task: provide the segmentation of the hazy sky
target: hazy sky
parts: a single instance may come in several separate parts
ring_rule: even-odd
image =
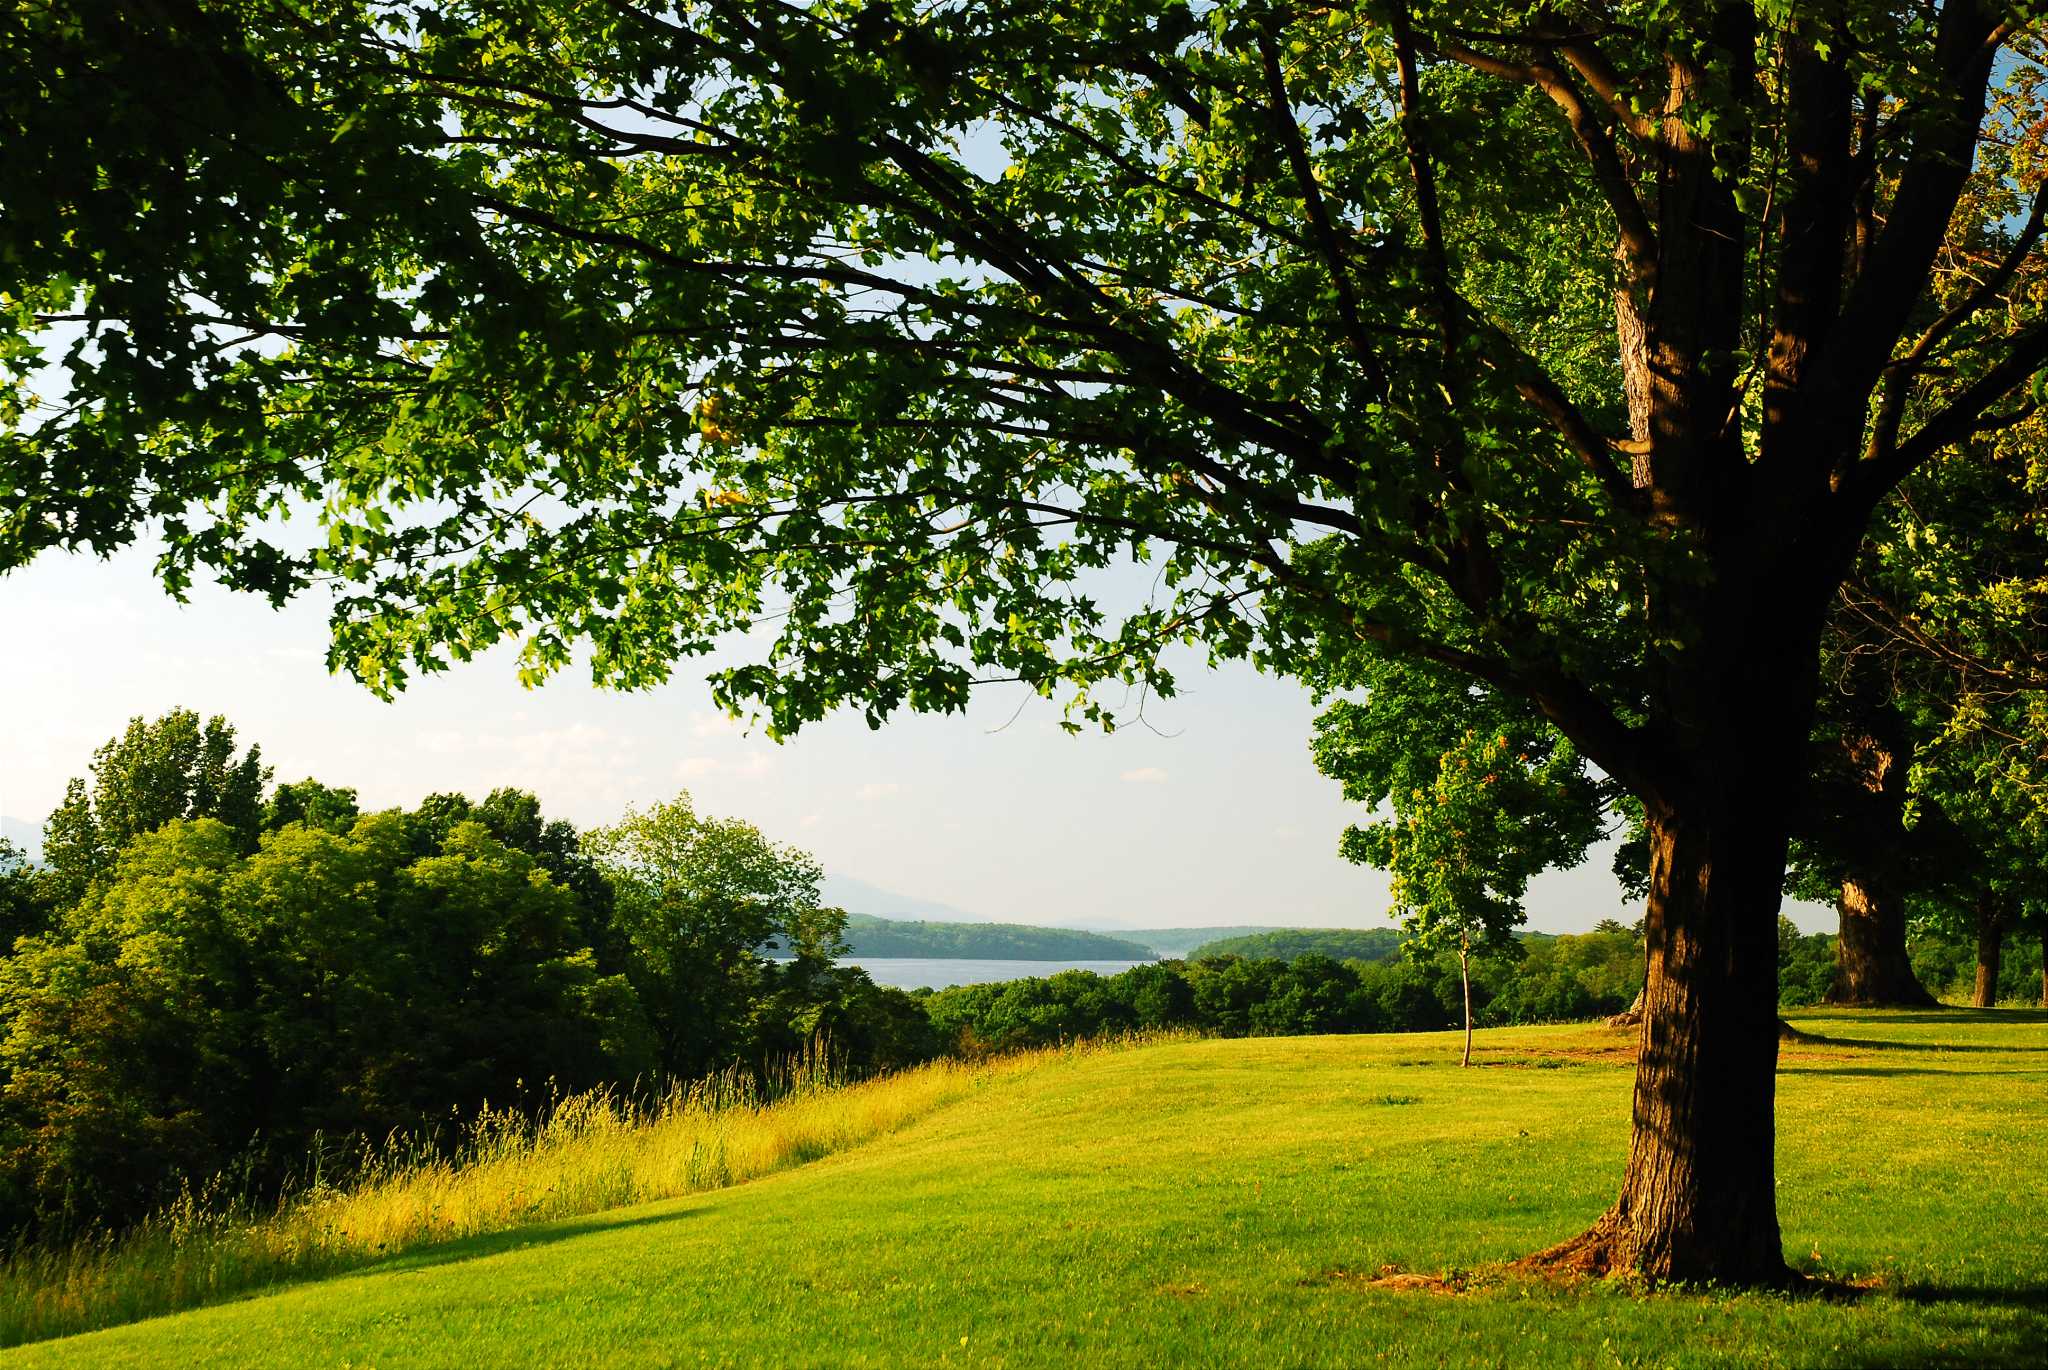
[[[417,682],[393,705],[324,670],[325,603],[313,598],[276,613],[260,600],[203,586],[181,607],[157,590],[143,553],[103,561],[53,555],[0,581],[6,649],[0,692],[8,727],[0,747],[0,814],[39,823],[97,746],[132,717],[181,705],[227,716],[285,780],[309,775],[358,790],[366,806],[408,805],[435,788],[481,796],[499,784],[534,790],[550,813],[587,825],[687,788],[703,811],[741,817],[816,854],[830,872],[989,919],[1128,927],[1246,923],[1384,924],[1385,879],[1335,856],[1338,832],[1358,814],[1312,766],[1306,747],[1314,706],[1298,686],[1243,670],[1183,669],[1183,694],[1148,705],[1145,726],[1072,738],[1058,730],[1059,707],[1009,686],[990,688],[965,717],[902,717],[873,732],[857,715],[837,716],[778,746],[715,712],[698,673],[645,693],[604,692],[569,674],[535,691],[521,688],[504,653]],[[1580,931],[1606,915],[1630,918],[1599,852],[1581,869],[1546,876],[1531,894],[1532,927]],[[1805,910],[1798,920],[1813,929],[1831,925],[1831,910]]]

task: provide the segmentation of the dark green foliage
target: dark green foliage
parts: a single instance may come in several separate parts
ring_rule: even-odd
[[[468,1113],[488,1100],[506,1105],[633,1074],[651,1064],[637,1002],[622,978],[602,976],[575,934],[569,893],[474,822],[457,825],[434,856],[413,857],[402,815],[369,814],[343,835],[295,823],[263,837],[259,851],[243,856],[234,830],[215,819],[176,820],[131,842],[86,900],[1,965],[0,1214],[53,1229],[138,1216],[183,1179],[200,1180],[238,1159],[256,1183],[268,1182],[319,1133],[378,1135]]]
[[[91,880],[109,869],[127,842],[178,818],[215,818],[229,829],[240,852],[253,851],[264,820],[263,788],[270,777],[256,746],[237,758],[234,728],[220,715],[202,722],[197,713],[179,707],[153,721],[133,717],[122,735],[107,742],[93,754],[90,784],[75,777],[67,787],[64,800],[45,825],[43,860],[55,875],[63,902],[82,898]]]
[[[1167,928],[1119,930],[1118,936],[1145,946],[1158,956],[1166,958],[1185,958],[1206,943],[1226,938],[1256,935],[1271,932],[1296,930],[1283,925],[1264,924],[1260,925],[1233,925],[1192,928]]]
[[[854,957],[879,957],[1071,960],[1146,960],[1153,956],[1149,948],[1132,941],[1076,930],[1020,925],[887,920],[866,915],[848,914],[845,935]]]
[[[1977,963],[1976,945],[1972,937],[1952,931],[1950,923],[1925,921],[1908,940],[1915,974],[1932,993],[1945,1000],[1967,1002],[1972,994]],[[2043,979],[2042,933],[2030,927],[2007,934],[1995,993],[1998,1001],[2048,1005],[2043,995],[2048,989]]]
[[[263,810],[262,826],[265,831],[273,831],[295,823],[334,832],[347,832],[361,812],[354,788],[333,788],[309,777],[301,781],[281,783],[275,787]]]
[[[1627,1007],[1642,986],[1644,970],[1641,937],[1610,922],[1588,934],[1551,937],[1527,936],[1519,939],[1524,953],[1518,960],[1504,962],[1489,958],[1475,963],[1475,991],[1484,988],[1488,1001],[1484,1021],[1497,1024],[1580,1020],[1611,1015]]]
[[[1829,934],[1802,935],[1790,920],[1781,916],[1779,920],[1779,1002],[1787,1007],[1817,1004],[1824,1001],[1837,976],[1836,936]]]
[[[0,955],[6,955],[18,937],[46,930],[56,914],[57,883],[49,872],[32,864],[21,850],[5,839],[0,839]]]
[[[1289,960],[1313,953],[1339,960],[1377,961],[1397,956],[1401,951],[1402,935],[1393,928],[1364,929],[1283,929],[1205,941],[1188,953],[1190,959],[1226,956],[1237,956],[1252,959],[1275,958]]]
[[[263,804],[256,751],[234,762],[231,728],[180,712],[152,726],[138,721],[96,758],[94,792],[79,782],[51,827],[72,857],[61,871],[38,870],[0,846],[0,933],[14,954],[0,961],[0,1228],[62,1232],[127,1220],[226,1169],[259,1199],[315,1146],[331,1154],[400,1130],[433,1146],[482,1106],[537,1107],[553,1092],[607,1084],[633,1089],[736,1065],[766,1073],[778,1060],[827,1045],[840,1069],[873,1070],[929,1059],[939,1045],[930,1021],[908,994],[875,986],[858,969],[836,966],[841,914],[815,906],[816,865],[741,824],[697,819],[683,800],[601,835],[615,868],[601,868],[571,824],[546,818],[534,795],[500,788],[479,804],[453,792],[431,795],[416,810],[361,814],[354,792],[309,779],[279,786]],[[778,965],[753,951],[771,933],[793,958]]]

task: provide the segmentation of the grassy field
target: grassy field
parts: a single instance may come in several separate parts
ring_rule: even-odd
[[[1454,1034],[1185,1042],[1059,1058],[992,1080],[875,1141],[747,1185],[432,1246],[335,1279],[8,1353],[20,1365],[476,1366],[501,1364],[1414,1365],[2041,1365],[2048,1362],[2048,1013],[1943,1010],[1917,1014],[1801,1013],[1794,1024],[1833,1041],[1787,1045],[1780,1078],[1781,1202],[1787,1250],[1803,1268],[1877,1285],[1857,1299],[1669,1293],[1643,1299],[1608,1285],[1568,1288],[1502,1277],[1484,1268],[1570,1234],[1600,1211],[1616,1187],[1626,1134],[1627,1037],[1596,1027],[1482,1032],[1476,1070],[1457,1070]],[[1386,1291],[1366,1283],[1386,1268],[1476,1273],[1462,1294]]]

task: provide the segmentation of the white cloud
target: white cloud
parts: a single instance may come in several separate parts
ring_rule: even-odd
[[[1150,784],[1164,784],[1168,779],[1168,772],[1158,767],[1142,767],[1124,771],[1120,775],[1120,779],[1127,783]]]
[[[902,787],[895,782],[870,782],[859,787],[855,792],[855,797],[864,802],[869,802],[899,793]]]
[[[797,821],[800,828],[808,829],[817,826],[822,820],[821,815],[813,813],[804,815]]]
[[[716,758],[702,757],[687,757],[678,762],[674,770],[678,778],[686,780],[699,778],[715,774],[720,768],[721,764]]]

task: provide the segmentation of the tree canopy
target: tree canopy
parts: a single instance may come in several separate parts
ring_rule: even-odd
[[[110,739],[93,754],[91,784],[78,777],[69,782],[62,805],[50,816],[44,836],[44,859],[69,898],[76,898],[93,877],[107,870],[129,840],[156,830],[172,819],[210,817],[223,822],[244,850],[253,850],[263,818],[263,792],[270,775],[256,746],[237,758],[235,730],[221,715],[202,721],[196,712],[178,707],[156,719],[132,718],[121,736]]]

